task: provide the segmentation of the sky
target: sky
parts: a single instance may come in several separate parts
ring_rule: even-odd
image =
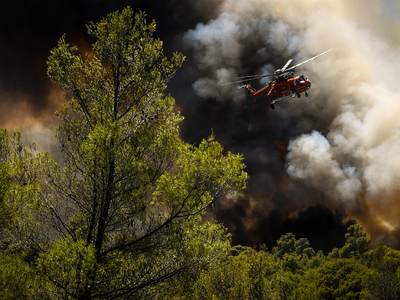
[[[290,0],[285,1],[271,0],[169,0],[161,2],[118,0],[39,0],[33,1],[7,0],[2,2],[3,16],[0,20],[0,126],[12,131],[22,130],[26,142],[36,141],[39,150],[57,153],[58,145],[52,134],[57,122],[54,112],[65,100],[63,93],[50,82],[46,74],[46,58],[65,32],[68,41],[84,49],[89,47],[84,25],[89,21],[98,21],[108,13],[129,5],[135,10],[145,10],[149,20],[155,19],[158,26],[156,35],[163,40],[166,55],[178,50],[186,55],[186,63],[170,83],[168,91],[176,100],[177,107],[185,118],[180,132],[185,141],[195,144],[213,133],[226,150],[243,154],[250,178],[246,191],[218,202],[207,214],[207,219],[216,219],[224,223],[232,234],[233,243],[252,246],[264,243],[270,248],[283,233],[292,232],[298,237],[307,237],[314,248],[326,251],[343,245],[347,225],[360,223],[376,243],[382,239],[389,246],[400,249],[400,117],[400,86],[397,75],[400,65],[400,3],[395,0],[348,1]],[[296,69],[296,75],[304,74],[312,81],[308,98],[288,98],[276,104],[276,110],[270,109],[266,99],[260,98],[255,102],[243,90],[221,84],[232,81],[238,76],[269,73],[282,67],[290,57],[295,64],[332,48],[330,52]],[[260,89],[270,78],[251,84]]]

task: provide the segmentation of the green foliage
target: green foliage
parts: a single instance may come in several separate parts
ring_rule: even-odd
[[[88,32],[94,37],[93,52],[83,55],[62,37],[48,59],[48,76],[68,94],[69,102],[57,112],[61,122],[56,131],[64,156],[62,163],[56,163],[47,153],[37,154],[34,145],[24,146],[20,133],[9,134],[5,129],[0,131],[0,298],[9,299],[373,299],[400,299],[400,252],[379,244],[375,249],[367,250],[371,240],[359,224],[348,227],[345,246],[334,249],[326,258],[321,251],[315,252],[306,238],[297,239],[291,232],[283,235],[270,253],[264,246],[257,250],[239,245],[231,247],[230,236],[222,224],[202,221],[203,212],[216,201],[245,188],[247,177],[241,155],[226,152],[213,136],[203,141],[196,147],[179,139],[179,126],[183,118],[174,110],[174,98],[164,95],[167,84],[184,62],[183,55],[176,53],[170,58],[164,57],[161,41],[153,37],[156,27],[155,22],[147,23],[144,13],[134,14],[129,7],[88,26]]]
[[[22,142],[21,137],[21,133],[17,132],[10,136],[6,130],[1,130],[0,135],[0,232],[3,228],[7,233],[11,232],[16,235],[20,235],[30,227],[34,226],[32,218],[32,211],[38,209],[38,205],[37,198],[40,190],[39,185],[42,176],[41,167],[42,163],[46,160],[48,154],[37,154],[34,143],[26,147]]]
[[[6,196],[9,191],[11,187],[11,168],[9,164],[9,160],[11,155],[11,151],[10,138],[7,131],[3,129],[0,132],[0,231],[9,225],[12,217],[12,212],[11,208],[7,202]]]
[[[325,259],[320,252],[318,255],[308,256],[309,243],[307,239],[302,238],[297,241],[292,233],[287,233],[278,240],[277,245],[271,253],[264,249],[257,251],[253,249],[240,246],[236,246],[231,249],[229,256],[202,272],[199,278],[194,284],[195,288],[194,293],[190,296],[196,299],[318,299],[315,282],[316,273],[316,269]]]
[[[53,246],[49,253],[42,253],[38,261],[38,270],[44,278],[44,284],[43,288],[47,290],[47,294],[53,299],[70,298],[77,299],[89,297],[90,286],[94,284],[93,278],[95,277],[95,273],[103,273],[97,264],[95,254],[95,249],[89,245],[84,241],[75,241],[71,238],[65,238]]]
[[[311,258],[315,256],[315,252],[310,246],[309,241],[305,238],[301,238],[296,240],[294,233],[287,233],[281,237],[277,242],[277,246],[273,248],[273,253],[281,259],[284,255],[288,256],[297,256],[301,257],[306,256],[307,258]]]
[[[339,256],[345,258],[349,258],[353,257],[358,258],[364,253],[368,250],[368,246],[371,241],[371,238],[367,236],[367,235],[363,230],[362,226],[358,224],[350,226],[347,230],[345,237],[346,238],[346,242],[343,248],[339,252]]]
[[[293,233],[287,233],[281,237],[277,242],[277,246],[273,248],[273,253],[279,257],[280,259],[284,254],[288,254],[293,253],[296,251],[295,245],[296,241],[295,236]]]
[[[0,245],[0,299],[29,299],[38,294],[35,274],[28,263],[34,260],[37,256],[34,250],[28,247],[27,239],[33,236],[30,234],[26,234],[27,230],[34,230],[34,224],[32,215],[32,211],[37,208],[37,197],[39,192],[40,168],[41,161],[46,155],[36,154],[34,143],[28,147],[24,146],[21,140],[21,135],[18,131],[11,135],[4,128],[0,132],[0,232],[1,236]]]
[[[34,290],[35,288],[35,278],[34,274],[29,265],[25,262],[19,257],[15,255],[8,255],[0,252],[0,299],[31,299],[35,294]]]
[[[354,259],[340,259],[328,260],[317,269],[317,294],[320,299],[359,299],[363,287],[362,284],[362,280],[367,268],[358,261]]]
[[[307,239],[303,238],[298,239],[291,233],[287,233],[280,238],[270,254],[267,250],[258,251],[237,245],[231,249],[229,256],[202,272],[199,278],[194,284],[194,289],[188,298],[203,299],[333,299],[397,299],[398,295],[399,279],[399,252],[381,245],[374,250],[364,253],[367,242],[358,243],[357,258],[341,258],[331,254],[326,258],[321,251],[317,253],[311,248]],[[352,237],[357,236],[356,241],[369,241],[361,227],[350,226],[346,237],[350,243],[357,244]],[[334,253],[341,253],[350,246],[346,245],[341,249],[336,249]]]
[[[379,243],[375,249],[366,253],[365,260],[367,266],[369,266],[369,271],[363,278],[363,284],[365,288],[362,293],[363,299],[400,299],[400,252],[386,247],[383,243]]]
[[[92,54],[83,56],[62,37],[48,59],[48,76],[66,92],[71,101],[57,112],[62,122],[56,131],[64,156],[63,166],[49,160],[44,167],[45,175],[40,195],[44,208],[35,215],[36,219],[48,218],[38,230],[45,240],[40,246],[39,272],[46,275],[49,297],[96,298],[150,298],[167,291],[166,282],[187,276],[194,276],[207,265],[228,251],[229,237],[221,225],[202,222],[201,215],[214,201],[245,188],[247,178],[241,156],[230,153],[224,155],[221,145],[212,137],[195,147],[184,143],[179,137],[179,127],[182,117],[174,111],[174,99],[163,94],[168,82],[185,60],[183,55],[176,53],[169,59],[163,54],[161,41],[153,37],[156,27],[154,22],[147,24],[144,12],[134,15],[130,8],[113,13],[99,22],[89,24],[88,31],[95,39]]]
[[[241,252],[237,255],[233,256],[228,256],[216,265],[211,265],[207,270],[202,272],[195,284],[195,294],[192,296],[196,299],[262,299],[271,291],[268,282],[268,276],[274,272],[273,269],[276,269],[274,257],[266,252],[257,252],[251,248]]]

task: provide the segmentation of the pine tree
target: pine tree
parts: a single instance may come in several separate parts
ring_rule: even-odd
[[[221,224],[202,222],[201,214],[217,199],[244,188],[247,178],[241,156],[230,153],[224,154],[221,146],[212,136],[195,147],[183,142],[179,136],[179,125],[183,118],[174,109],[174,98],[163,95],[167,84],[184,62],[183,55],[176,53],[169,59],[163,54],[161,41],[153,37],[156,27],[155,22],[147,23],[143,12],[134,14],[129,7],[120,12],[112,13],[99,22],[88,25],[88,31],[94,38],[93,53],[83,56],[62,37],[48,59],[48,73],[52,81],[65,91],[70,102],[57,112],[62,121],[56,132],[65,158],[61,164],[48,160],[44,167],[44,177],[40,195],[43,207],[35,218],[42,221],[40,231],[41,239],[38,269],[44,281],[43,288],[51,298],[93,299],[98,298],[141,298],[161,293],[162,283],[180,276],[195,274],[229,248],[229,237]]]

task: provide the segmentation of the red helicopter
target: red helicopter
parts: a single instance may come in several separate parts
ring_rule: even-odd
[[[271,109],[275,108],[274,104],[285,97],[289,96],[301,98],[300,97],[303,92],[307,98],[308,96],[307,90],[311,88],[311,83],[308,78],[304,75],[294,77],[294,73],[290,71],[297,67],[310,61],[332,50],[330,49],[326,51],[294,66],[289,68],[288,67],[292,60],[293,59],[289,59],[282,69],[275,70],[274,74],[254,75],[238,77],[238,81],[225,84],[223,85],[238,83],[243,83],[244,85],[238,88],[246,88],[255,99],[259,96],[265,94],[270,103]],[[270,81],[268,85],[257,91],[250,86],[248,82],[270,76],[274,76],[274,81]]]

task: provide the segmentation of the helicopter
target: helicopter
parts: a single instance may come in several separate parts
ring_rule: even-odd
[[[330,49],[289,68],[288,67],[293,60],[289,59],[283,67],[275,71],[274,74],[253,75],[238,77],[237,81],[224,84],[225,85],[243,83],[243,85],[238,88],[244,88],[253,96],[255,101],[258,96],[265,95],[269,101],[271,109],[275,108],[275,103],[288,96],[300,98],[302,92],[307,98],[308,96],[307,90],[311,89],[311,81],[304,75],[300,75],[295,77],[293,72],[290,71],[295,68],[331,51],[333,49]],[[271,77],[275,77],[273,81],[269,81],[268,85],[257,91],[249,84],[250,81],[257,80],[266,77]]]

